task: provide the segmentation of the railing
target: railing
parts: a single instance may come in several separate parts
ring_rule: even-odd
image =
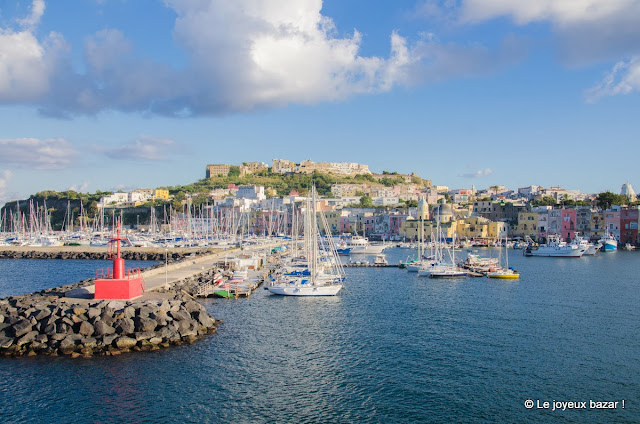
[[[96,279],[113,279],[113,272],[112,268],[101,268],[96,270]],[[140,268],[133,268],[131,269],[126,269],[124,279],[133,279],[142,277],[142,273]]]

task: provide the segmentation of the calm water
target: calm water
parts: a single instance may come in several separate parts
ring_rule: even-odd
[[[97,268],[113,268],[113,262],[109,260],[76,260],[40,259],[36,260],[20,259],[7,260],[3,259],[0,262],[0,298],[15,295],[24,294],[78,282],[88,278],[95,278]],[[145,268],[154,265],[158,262],[150,261],[126,261],[126,268]]]
[[[0,360],[0,417],[2,422],[311,422],[573,422],[640,422],[640,253],[618,252],[580,259],[526,258],[512,253],[509,263],[521,271],[521,280],[509,282],[481,278],[452,281],[433,280],[395,269],[348,269],[347,290],[334,298],[275,297],[260,289],[249,299],[204,301],[213,316],[224,319],[218,333],[195,344],[156,352],[93,359],[33,358]],[[613,411],[591,410],[556,411],[523,407],[526,399],[543,402],[566,401],[611,401],[626,402]],[[46,265],[48,274],[63,274],[79,280],[74,261],[28,261],[20,266],[23,275],[29,267],[34,291],[48,285],[35,279]],[[5,276],[13,261],[0,261],[0,294],[21,290]],[[407,251],[396,249],[388,255],[390,262],[406,257]]]

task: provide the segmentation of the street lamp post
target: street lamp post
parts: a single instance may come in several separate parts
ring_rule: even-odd
[[[165,247],[165,287],[169,286],[168,285],[168,247]]]

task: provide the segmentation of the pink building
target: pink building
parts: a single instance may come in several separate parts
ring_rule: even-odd
[[[616,240],[620,241],[620,211],[611,210],[607,210],[604,212],[605,228],[606,233],[612,234]]]
[[[407,215],[390,215],[389,218],[389,234],[392,235],[398,235],[403,222],[407,219]]]
[[[577,226],[577,214],[575,209],[562,209],[562,236],[564,240],[569,241],[575,239],[575,233]]]

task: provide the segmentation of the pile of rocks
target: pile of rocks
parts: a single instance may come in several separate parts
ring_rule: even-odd
[[[105,248],[105,252],[85,252],[63,251],[38,251],[4,250],[0,251],[0,259],[75,259],[102,260],[111,259],[110,255]],[[149,252],[137,250],[123,250],[120,255],[127,260],[142,260],[165,261],[165,252]],[[191,252],[187,254],[179,252],[171,252],[168,256],[169,261],[176,261],[181,260],[188,256],[198,255],[208,253],[208,250],[204,249],[195,252]]]
[[[217,323],[206,311],[202,304],[175,293],[172,299],[137,301],[90,301],[83,304],[65,302],[56,296],[32,294],[0,300],[0,355],[8,356],[65,355],[73,356],[114,355],[130,351],[156,350],[165,347],[193,342],[205,335],[216,331]]]

